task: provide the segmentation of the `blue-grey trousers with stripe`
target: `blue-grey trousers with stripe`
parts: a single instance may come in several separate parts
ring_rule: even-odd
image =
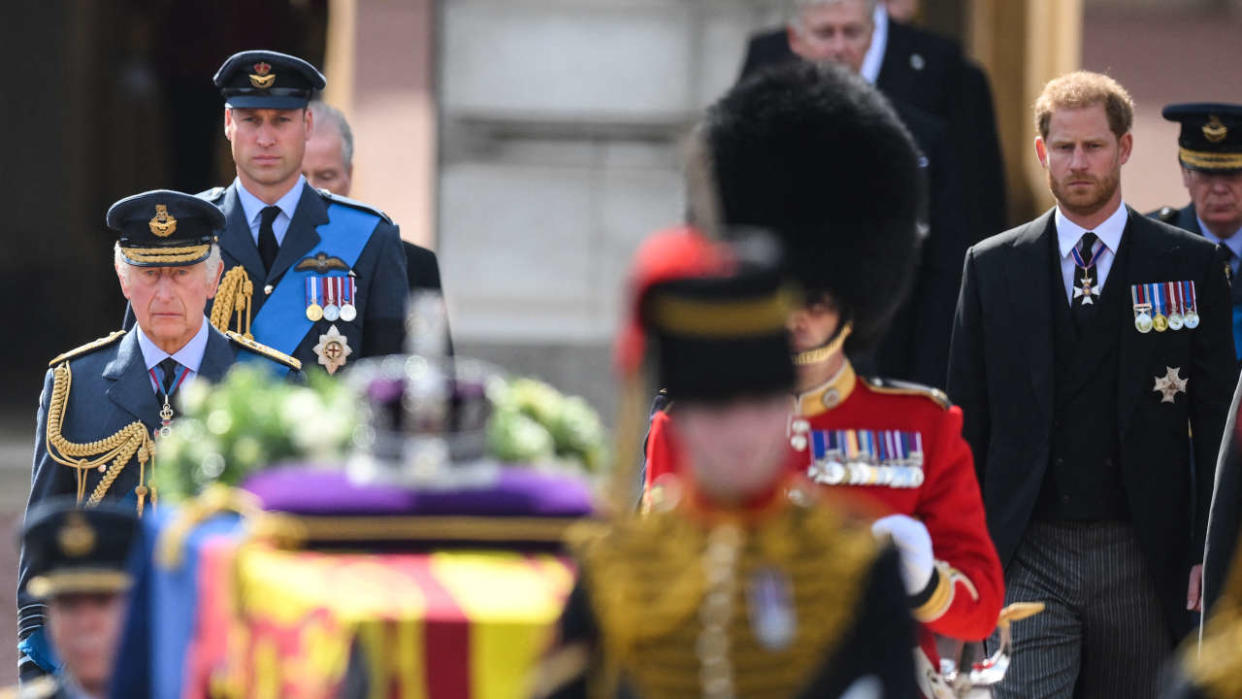
[[[1122,523],[1031,522],[1005,574],[1006,604],[1019,601],[1043,601],[1047,608],[1039,615],[1012,624],[1012,661],[1003,683],[996,690],[995,697],[1022,699],[1061,697],[1142,699],[1157,696],[1161,670],[1173,649],[1155,588],[1131,527]],[[995,634],[987,646],[993,651],[998,641]]]

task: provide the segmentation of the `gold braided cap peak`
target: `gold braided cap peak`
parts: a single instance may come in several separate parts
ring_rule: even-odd
[[[63,362],[88,354],[113,343],[126,334],[126,330],[119,330],[113,332],[106,336],[97,339],[61,354],[57,356],[49,362],[48,366],[53,367]]]
[[[262,355],[296,370],[301,370],[302,364],[300,360],[249,338],[235,331],[225,331],[226,336],[234,342],[251,351]]]

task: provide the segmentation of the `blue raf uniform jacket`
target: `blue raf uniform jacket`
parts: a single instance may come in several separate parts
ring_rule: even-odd
[[[45,378],[37,419],[32,478],[27,510],[48,497],[76,495],[77,487],[76,469],[57,462],[48,453],[49,412],[59,367],[68,367],[67,393],[60,416],[60,435],[70,443],[84,444],[106,439],[132,423],[140,422],[149,436],[160,426],[159,414],[162,404],[151,383],[136,333],[120,331],[53,359]],[[42,629],[45,605],[24,593],[26,581],[31,575],[23,548],[20,565],[18,592],[19,668],[24,679],[53,670],[56,662],[43,638]],[[252,357],[282,371],[298,375],[297,362],[265,347],[210,329],[197,378],[218,383],[237,360]],[[102,494],[104,499],[126,499],[137,505],[136,488],[140,485],[140,465],[132,456]],[[84,504],[100,486],[107,475],[93,468],[85,473]],[[145,479],[150,482],[152,462],[147,461]]]
[[[216,188],[200,195],[221,207],[228,223],[219,240],[226,274],[238,265],[244,267],[255,288],[251,302],[252,330],[255,340],[298,358],[305,367],[321,366],[314,348],[333,325],[345,337],[350,351],[347,362],[363,357],[403,352],[408,291],[406,261],[397,226],[383,213],[360,203],[303,184],[303,191],[270,273],[265,274],[258,250],[233,183],[227,188]],[[313,322],[306,319],[305,278],[314,271],[298,267],[318,252],[343,260],[356,284],[356,317],[353,321],[321,319]],[[268,300],[279,296],[278,291],[296,300],[291,304],[265,310]],[[361,252],[351,253],[334,249],[333,240],[361,245]],[[335,269],[328,274],[345,274]]]

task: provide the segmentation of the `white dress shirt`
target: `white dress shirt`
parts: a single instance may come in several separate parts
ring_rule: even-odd
[[[181,348],[171,355],[159,347],[145,335],[140,326],[135,325],[139,345],[150,379],[150,370],[157,367],[159,363],[170,356],[183,367],[189,370],[181,385],[190,381],[197,376],[207,345],[209,330],[209,320],[205,318],[197,333]],[[157,383],[152,384],[157,395],[162,395],[162,386]],[[158,368],[155,372],[157,378],[163,381],[162,373]]]
[[[882,65],[886,48],[889,19],[884,2],[877,2],[873,14],[873,23],[874,27],[870,46],[865,56],[860,69],[861,76],[869,83],[874,85],[878,78]]]
[[[1123,201],[1112,215],[1092,231],[1105,245],[1095,258],[1096,280],[1095,288],[1102,295],[1114,259],[1121,242],[1128,218],[1128,209]],[[1061,269],[1067,300],[1072,304],[1075,278],[1077,266],[1071,253],[1084,233],[1088,231],[1069,220],[1058,206],[1054,216],[1060,256]]]
[[[1222,239],[1211,233],[1201,218],[1196,215],[1197,221],[1204,238],[1217,245],[1223,244],[1231,250],[1233,254],[1230,260],[1232,275],[1236,279],[1239,271],[1239,267],[1242,262],[1242,229],[1236,232],[1230,237],[1226,239]]]
[[[271,225],[278,245],[282,243],[303,191],[305,176],[300,175],[294,186],[274,204],[281,210]],[[234,184],[254,241],[258,246],[259,229],[261,222],[261,213],[268,205],[247,190],[242,184],[239,179],[235,179]]]

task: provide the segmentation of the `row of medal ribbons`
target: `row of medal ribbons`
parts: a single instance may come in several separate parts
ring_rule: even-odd
[[[811,432],[812,462],[808,470],[808,477],[819,483],[829,485],[881,486],[895,488],[919,488],[924,481],[922,433],[890,430],[828,430]]]
[[[1199,325],[1195,286],[1194,281],[1177,281],[1173,282],[1156,282],[1130,286],[1136,327],[1140,333],[1147,333],[1153,330],[1163,333],[1167,330],[1194,329]]]
[[[339,320],[350,322],[356,319],[357,312],[354,302],[356,291],[356,279],[351,276],[316,276],[312,275],[305,278],[306,310],[306,317],[314,323],[322,319],[332,322]]]

